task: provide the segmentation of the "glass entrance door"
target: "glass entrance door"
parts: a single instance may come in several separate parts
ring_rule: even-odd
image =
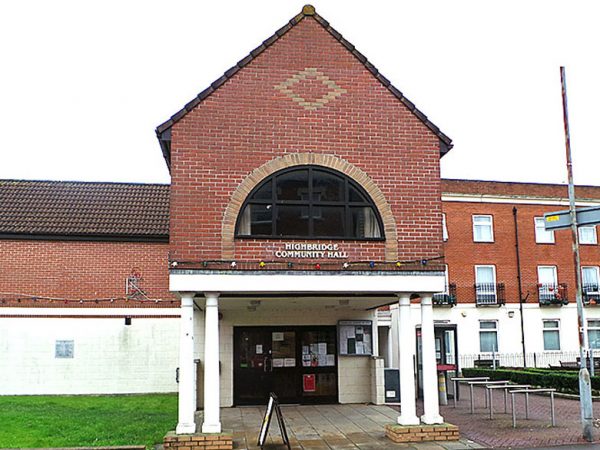
[[[448,324],[449,325],[434,324],[435,351],[437,370],[445,372],[446,378],[446,391],[450,397],[453,395],[453,383],[448,382],[450,378],[457,376],[458,371],[457,358],[457,345],[456,334],[457,332],[456,325]],[[418,383],[418,395],[422,397],[422,387],[423,383],[422,372],[422,357],[421,330],[419,327],[416,332],[417,353],[416,351],[417,361]]]
[[[337,402],[337,350],[335,327],[235,327],[234,332],[234,401],[236,405],[252,405],[263,404],[267,401],[269,392],[275,392],[282,403],[314,403]]]

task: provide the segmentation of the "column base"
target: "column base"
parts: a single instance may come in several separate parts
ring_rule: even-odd
[[[416,416],[408,416],[400,415],[397,420],[397,423],[400,425],[406,426],[419,425],[420,423],[419,418]]]
[[[196,424],[194,423],[178,423],[176,427],[176,434],[192,434],[196,432]]]
[[[421,421],[422,423],[430,425],[435,424],[440,424],[444,423],[443,417],[440,415],[425,415],[421,416]]]
[[[223,430],[223,433],[213,433],[209,434],[201,433],[196,433],[184,435],[178,435],[171,431],[164,437],[163,444],[164,450],[203,450],[214,449],[233,450],[233,430]]]
[[[456,441],[460,438],[458,426],[445,423],[440,425],[427,425],[405,426],[393,424],[385,425],[385,433],[388,439],[396,443],[426,442],[429,441]]]
[[[202,433],[220,433],[222,432],[221,423],[219,422],[215,424],[211,424],[203,423],[202,426]]]

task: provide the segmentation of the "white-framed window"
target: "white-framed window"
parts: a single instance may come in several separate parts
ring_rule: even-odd
[[[594,290],[598,290],[599,282],[599,266],[582,266],[582,283],[585,289],[586,284],[588,286],[595,287]]]
[[[597,244],[597,240],[596,227],[594,226],[582,226],[578,228],[578,233],[579,243],[586,245],[593,245]]]
[[[600,349],[600,320],[588,320],[588,337],[589,347],[592,349]]]
[[[474,242],[494,242],[493,229],[493,219],[491,215],[473,215],[473,238]]]
[[[74,340],[55,340],[55,358],[74,358]]]
[[[582,272],[582,289],[584,301],[587,303],[589,303],[593,301],[598,304],[600,301],[600,281],[599,266],[585,266],[581,268]]]
[[[544,303],[552,303],[558,300],[560,295],[558,288],[557,277],[557,270],[556,266],[537,266],[538,280],[538,290],[539,300]]]
[[[446,215],[444,212],[442,215],[442,225],[443,237],[443,241],[447,241],[448,239],[448,231],[447,226]]]
[[[498,324],[495,320],[486,321],[483,320],[479,322],[480,327],[479,328],[480,352],[498,352]]]
[[[443,305],[451,305],[455,304],[456,299],[455,297],[455,293],[450,290],[448,270],[448,266],[446,263],[444,266],[445,268],[444,273],[445,281],[445,285],[444,290],[445,291],[433,294],[433,298],[434,304]]]
[[[475,282],[476,304],[497,304],[496,279],[496,273],[495,266],[491,265],[475,265]]]
[[[535,239],[536,243],[555,243],[554,231],[547,231],[545,228],[545,221],[543,217],[534,217],[535,229]]]
[[[543,334],[544,350],[549,351],[560,350],[560,321],[555,319],[544,319],[543,322]]]

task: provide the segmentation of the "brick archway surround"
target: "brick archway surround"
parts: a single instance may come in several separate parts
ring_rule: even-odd
[[[396,261],[398,257],[398,241],[396,223],[393,216],[391,208],[384,195],[376,184],[365,172],[348,162],[336,156],[310,153],[297,153],[276,158],[257,168],[248,175],[237,188],[233,194],[225,212],[222,224],[222,260],[229,260],[234,258],[235,248],[235,225],[242,206],[250,192],[267,177],[283,169],[304,165],[315,165],[337,170],[355,181],[368,193],[378,210],[382,219],[386,239],[385,244],[385,261]]]

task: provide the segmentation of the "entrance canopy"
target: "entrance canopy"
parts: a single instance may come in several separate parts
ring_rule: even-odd
[[[443,272],[422,272],[362,271],[327,272],[309,271],[223,271],[201,270],[179,270],[171,270],[170,279],[170,290],[176,292],[219,292],[224,298],[228,294],[293,294],[311,296],[338,294],[365,295],[366,297],[373,294],[394,296],[400,293],[434,293],[443,291],[445,287],[445,277]]]

